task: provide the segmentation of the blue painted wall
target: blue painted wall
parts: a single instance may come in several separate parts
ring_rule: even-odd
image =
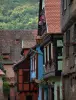
[[[36,51],[38,51],[38,78],[39,80],[43,78],[43,55],[41,49],[40,51],[40,46],[38,44],[36,47]],[[30,79],[35,78],[36,78],[36,73],[32,72],[30,72],[30,76],[31,74]],[[31,62],[32,57],[37,53],[35,52],[34,54],[30,56],[30,68],[32,68],[32,60]]]
[[[40,51],[40,46],[38,45],[36,46],[36,50],[38,53],[38,80],[42,79],[43,77],[43,54],[41,50]],[[42,100],[42,88],[43,87],[39,86],[39,93],[38,100]],[[31,81],[33,77],[34,79],[36,77],[36,73],[30,72],[31,77]],[[36,54],[34,54],[30,56],[30,68],[32,68],[32,63],[31,58]]]
[[[36,49],[38,52],[38,78],[39,80],[43,78],[43,54],[41,50],[40,51],[40,47],[39,44],[36,48]]]
[[[39,80],[43,78],[43,54],[41,50],[40,51],[40,47],[39,44],[36,48],[36,49],[38,52],[38,78]],[[43,87],[39,86],[39,93],[38,100],[42,100],[42,88]]]

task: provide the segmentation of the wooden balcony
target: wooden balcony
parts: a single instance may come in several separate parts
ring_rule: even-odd
[[[60,76],[61,74],[61,70],[58,70],[56,62],[53,60],[52,60],[48,62],[43,66],[44,68],[44,77],[46,78],[52,76]]]

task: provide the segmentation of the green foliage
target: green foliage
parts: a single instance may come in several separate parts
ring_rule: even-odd
[[[6,81],[4,81],[3,84],[3,93],[6,95],[8,95],[10,91],[10,87],[8,82]]]
[[[10,91],[10,87],[8,82],[5,75],[4,77],[3,75],[2,79],[3,81],[3,91],[4,95],[8,95]]]
[[[0,29],[7,29],[5,30],[10,29],[8,30],[17,29],[37,29],[38,15],[38,0],[0,0],[0,5],[1,3],[0,8]]]

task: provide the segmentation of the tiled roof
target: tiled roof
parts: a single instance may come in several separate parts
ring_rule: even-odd
[[[0,55],[2,53],[3,54],[8,53],[10,57],[10,58],[14,63],[17,59],[17,62],[21,57],[20,53],[21,55],[22,45],[22,40],[25,41],[24,44],[24,48],[28,47],[29,48],[32,46],[34,46],[36,42],[35,37],[36,39],[37,34],[37,30],[0,30]]]
[[[37,31],[35,30],[0,30],[0,44],[2,51],[2,53],[10,53],[10,47],[12,47],[13,43],[15,46],[15,41],[16,39],[20,39],[20,43],[23,39],[23,41],[26,41],[25,44],[26,45],[28,41],[31,42],[31,44],[32,46],[35,41],[37,35]],[[29,48],[30,48],[30,47],[28,44]],[[32,42],[32,41],[33,41],[34,42]]]
[[[26,41],[26,39],[23,43],[23,48],[30,48],[36,45],[36,41]]]
[[[53,34],[57,33],[61,33],[60,19],[60,5],[61,1],[60,3],[61,0],[45,0],[45,14],[47,27],[47,33]]]

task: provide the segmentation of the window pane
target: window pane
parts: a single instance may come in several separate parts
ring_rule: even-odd
[[[34,69],[34,56],[33,58],[33,71]]]
[[[36,62],[36,54],[35,57],[35,73],[36,71],[36,65],[37,67]]]
[[[58,56],[62,56],[62,47],[58,47],[57,50],[58,48],[57,52],[58,51],[57,55],[58,53]]]

